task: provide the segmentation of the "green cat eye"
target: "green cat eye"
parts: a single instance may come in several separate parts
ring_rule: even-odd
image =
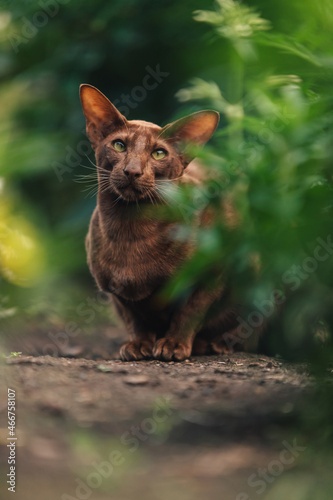
[[[158,149],[154,151],[153,150],[152,155],[155,160],[159,160],[164,158],[166,155],[167,154],[165,150],[161,149]]]
[[[116,140],[113,142],[113,146],[116,151],[120,152],[124,152],[126,150],[126,146],[125,145],[122,141],[118,140]]]

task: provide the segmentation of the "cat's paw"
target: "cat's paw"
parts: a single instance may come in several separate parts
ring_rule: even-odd
[[[232,354],[236,351],[233,345],[231,345],[231,342],[225,341],[223,337],[219,337],[214,339],[213,339],[211,343],[211,348],[212,352],[217,354],[224,355]]]
[[[182,361],[190,357],[192,349],[192,344],[183,342],[172,338],[162,338],[155,343],[153,350],[153,358],[168,361]]]
[[[238,327],[237,327],[218,335],[213,338],[211,342],[211,348],[214,353],[218,354],[222,354],[228,355],[232,354],[237,351],[243,350],[244,346],[242,346],[238,331]]]
[[[223,355],[229,355],[234,353],[235,352],[234,348],[229,346],[229,347],[222,341],[213,341],[211,344],[211,348],[213,352],[213,353]]]
[[[152,341],[143,340],[145,341],[137,340],[132,341],[128,341],[121,347],[120,352],[120,358],[124,361],[140,360],[150,358],[152,357],[153,345]]]

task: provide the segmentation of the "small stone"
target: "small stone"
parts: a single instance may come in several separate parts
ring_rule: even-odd
[[[97,370],[101,371],[104,373],[111,373],[124,374],[128,373],[128,370],[126,368],[117,366],[108,366],[101,364],[97,366]]]
[[[84,350],[82,346],[77,345],[75,346],[66,346],[65,348],[61,348],[60,351],[61,356],[66,357],[74,358],[78,357],[82,355]]]
[[[124,380],[126,384],[131,385],[145,385],[149,383],[150,381],[151,380],[147,377],[143,375],[134,375],[129,377]]]

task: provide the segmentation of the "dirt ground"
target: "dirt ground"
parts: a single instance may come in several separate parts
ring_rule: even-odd
[[[22,352],[21,356],[4,359],[1,368],[1,444],[5,444],[7,436],[7,387],[16,390],[17,442],[17,484],[15,496],[16,500],[71,500],[75,499],[160,500],[198,500],[203,498],[227,500],[247,500],[261,498],[272,500],[283,499],[295,480],[308,481],[307,450],[298,431],[296,417],[305,399],[311,395],[313,382],[304,365],[290,365],[281,360],[261,355],[240,353],[229,356],[194,357],[182,363],[153,361],[137,362],[121,362],[117,357],[118,349],[124,338],[122,332],[115,327],[99,331],[98,335],[65,345],[53,356],[48,355],[50,340],[41,334],[12,337],[5,349]],[[8,448],[1,446],[2,472],[6,473]],[[11,494],[4,487],[5,498]]]

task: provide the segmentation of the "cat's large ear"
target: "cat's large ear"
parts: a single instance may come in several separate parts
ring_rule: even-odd
[[[211,110],[206,110],[191,114],[172,123],[165,126],[161,132],[160,137],[172,142],[179,146],[181,151],[188,157],[186,145],[193,144],[204,145],[211,137],[215,131],[219,122],[219,113]]]
[[[126,118],[119,112],[116,108],[99,90],[92,86],[87,84],[82,84],[80,87],[80,95],[83,111],[86,118],[86,132],[94,150],[104,138],[117,128],[125,126],[127,122]]]

